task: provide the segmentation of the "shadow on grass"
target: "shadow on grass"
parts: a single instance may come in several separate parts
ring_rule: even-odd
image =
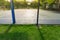
[[[8,33],[10,29],[11,29],[14,24],[10,24],[12,25],[9,25],[7,31],[6,29],[5,33]]]
[[[0,34],[0,40],[28,40],[28,34],[25,32],[19,32],[21,33],[17,32],[13,32],[15,33],[12,33]]]
[[[42,32],[41,31],[41,30],[38,25],[37,28],[39,33],[39,37],[40,35],[41,40],[45,40]]]

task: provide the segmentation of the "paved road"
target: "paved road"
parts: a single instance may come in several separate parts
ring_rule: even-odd
[[[16,20],[16,24],[36,24],[36,19],[37,15],[36,17],[37,13],[37,9],[15,9],[15,14],[16,18],[15,16]],[[40,9],[39,20],[39,24],[60,24],[60,13],[58,12],[51,11],[43,10]],[[6,10],[2,11],[1,9],[0,14],[0,24],[11,24],[12,23],[12,19],[11,12],[10,10]]]

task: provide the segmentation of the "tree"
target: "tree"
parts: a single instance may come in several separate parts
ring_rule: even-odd
[[[0,0],[0,6],[4,5],[5,1],[4,0]]]

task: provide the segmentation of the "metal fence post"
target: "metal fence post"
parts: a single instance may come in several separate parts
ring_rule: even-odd
[[[40,0],[38,0],[38,5],[37,16],[37,28],[39,25],[39,12]]]
[[[14,7],[14,5],[13,0],[9,0],[11,1],[10,4],[11,2],[11,6],[12,18],[13,24],[15,24],[16,23],[15,18]]]

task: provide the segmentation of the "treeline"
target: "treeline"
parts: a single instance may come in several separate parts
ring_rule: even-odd
[[[20,8],[37,8],[37,4],[39,3],[35,2],[30,3],[30,4],[29,6],[27,2],[14,2],[14,7],[15,9]]]
[[[37,4],[38,4],[36,1],[32,2],[30,3],[32,4],[28,5],[28,2],[24,1],[22,2],[18,1],[20,2],[14,0],[14,7],[15,9],[24,8],[37,8]],[[11,7],[10,2],[4,0],[0,0],[0,9],[11,9]]]
[[[30,3],[25,1],[27,0],[22,1],[24,2],[16,1],[14,0],[14,7],[15,9],[24,8],[37,8],[37,6],[38,2],[36,1],[31,2],[29,6],[28,3]],[[47,9],[48,9],[51,8],[49,9],[57,8],[58,5],[56,4],[56,0],[40,0],[40,8]],[[0,0],[0,8],[10,9],[11,8],[10,3],[10,2],[3,0],[4,1]]]
[[[10,9],[10,2],[4,0],[0,0],[0,9]]]
[[[60,9],[60,1],[58,0],[41,0],[40,3],[43,9]]]

